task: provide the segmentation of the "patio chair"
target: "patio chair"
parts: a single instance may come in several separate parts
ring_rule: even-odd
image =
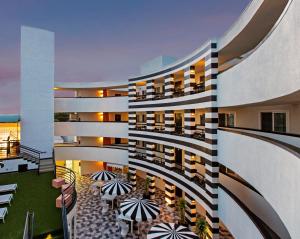
[[[0,195],[0,204],[4,204],[9,203],[7,204],[11,205],[11,201],[13,198],[13,194],[7,194],[3,195]]]
[[[17,184],[8,184],[6,185],[0,185],[0,193],[9,192],[16,192],[17,186]]]
[[[105,202],[103,203],[102,204],[102,212],[103,214],[108,212],[109,208],[109,204]]]
[[[120,220],[119,225],[121,228],[121,235],[122,237],[126,237],[129,231],[129,227],[125,222],[121,221]]]
[[[7,213],[8,215],[8,211],[6,207],[4,208],[0,208],[0,221],[1,219],[4,224],[5,222],[5,217]]]

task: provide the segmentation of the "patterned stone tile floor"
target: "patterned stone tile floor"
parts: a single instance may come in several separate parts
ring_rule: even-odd
[[[102,214],[101,209],[101,200],[99,196],[94,196],[89,190],[92,181],[86,176],[77,176],[77,191],[78,193],[77,210],[76,239],[103,239],[107,238],[112,239],[122,239],[120,232],[116,223],[114,210],[110,209],[106,214]],[[131,239],[146,239],[146,236],[151,226],[161,222],[177,222],[179,218],[176,212],[172,212],[165,206],[164,199],[164,192],[157,189],[155,202],[161,205],[161,213],[158,218],[150,222],[142,222],[140,225],[140,236],[137,235],[137,230],[132,234],[129,233],[126,238]],[[120,202],[126,198],[137,197],[142,196],[143,190],[143,186],[142,179],[138,178],[136,191],[126,195],[118,197]],[[234,238],[225,230],[221,228],[221,239],[229,239]]]

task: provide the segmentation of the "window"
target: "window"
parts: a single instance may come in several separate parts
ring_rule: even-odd
[[[266,131],[282,132],[283,133],[287,132],[287,113],[285,112],[261,112],[261,130]]]
[[[220,113],[219,116],[219,126],[222,127],[234,127],[235,117],[234,118],[234,113]]]
[[[121,122],[121,115],[119,114],[115,114],[115,122]]]
[[[200,117],[200,126],[205,126],[205,114],[201,114]]]

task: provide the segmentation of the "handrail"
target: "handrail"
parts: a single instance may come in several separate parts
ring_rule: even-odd
[[[64,237],[65,239],[69,239],[69,232],[67,220],[67,214],[73,209],[76,204],[77,199],[76,184],[76,175],[74,171],[65,167],[61,166],[55,165],[55,174],[56,178],[63,178],[68,186],[62,190],[61,194],[62,202],[62,217],[63,227]]]
[[[32,211],[27,211],[26,216],[24,228],[23,233],[23,239],[32,239],[34,234],[34,212]]]
[[[300,138],[300,134],[289,133],[283,132],[270,131],[258,129],[251,128],[241,127],[220,127],[221,130],[223,128],[227,129],[225,128],[231,129],[244,130],[253,131],[267,133],[282,135],[287,136],[296,137]]]
[[[33,148],[20,144],[19,148],[20,150],[19,156],[32,158],[34,161],[34,162],[38,164],[38,173],[39,175],[40,168],[40,164],[41,154],[43,154],[47,152],[37,150]]]

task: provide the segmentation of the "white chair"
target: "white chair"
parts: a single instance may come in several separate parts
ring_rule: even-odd
[[[13,194],[7,194],[3,195],[0,195],[0,204],[4,204],[9,203],[7,204],[11,205],[11,201],[13,198]]]
[[[126,237],[129,231],[129,227],[125,222],[121,221],[120,220],[119,224],[121,228],[121,235],[122,237]]]
[[[8,215],[8,211],[6,207],[4,208],[0,208],[0,220],[4,221],[2,222],[5,223],[5,217],[7,213]]]
[[[0,193],[9,192],[16,192],[17,188],[17,184],[9,184],[5,185],[1,185],[0,188]]]
[[[102,202],[102,212],[103,214],[108,212],[109,208],[109,203],[108,205],[105,201],[103,204]]]

